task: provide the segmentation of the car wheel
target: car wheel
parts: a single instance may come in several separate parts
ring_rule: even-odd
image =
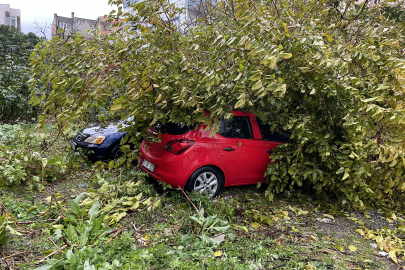
[[[201,193],[205,193],[208,197],[214,197],[218,195],[220,190],[223,185],[223,181],[221,172],[217,168],[206,166],[208,167],[202,167],[198,169],[192,174],[187,183],[184,189],[189,192],[193,191]]]
[[[120,158],[124,155],[124,153],[120,148],[120,144],[119,144],[115,146],[114,146],[111,151],[110,154],[109,159],[114,160],[116,160]]]

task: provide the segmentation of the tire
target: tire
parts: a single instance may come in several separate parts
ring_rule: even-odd
[[[224,180],[221,172],[217,169],[213,167],[209,166],[205,166],[198,169],[191,175],[185,186],[185,190],[189,192],[194,191],[207,194],[210,197],[214,197],[218,195],[220,191],[223,186]]]
[[[109,159],[112,160],[116,160],[123,156],[124,154],[122,150],[120,148],[120,144],[119,144],[115,146],[114,146],[110,152]]]

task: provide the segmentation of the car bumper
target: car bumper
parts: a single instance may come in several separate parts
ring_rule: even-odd
[[[102,145],[96,145],[84,142],[79,142],[72,140],[71,143],[72,147],[76,152],[78,148],[79,148],[83,149],[85,153],[88,158],[94,161],[104,160],[108,159],[109,150],[109,146],[101,144]]]
[[[154,156],[144,150],[144,147],[141,147],[140,163],[139,166],[143,171],[147,172],[150,176],[159,181],[165,182],[173,187],[171,188],[183,188],[191,174],[194,171],[192,166],[190,166],[191,162],[186,153],[179,155],[175,155],[171,153],[167,153],[161,158],[154,157]],[[155,166],[153,173],[141,165],[144,158]]]

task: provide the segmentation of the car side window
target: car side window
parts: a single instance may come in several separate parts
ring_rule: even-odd
[[[235,116],[231,119],[220,119],[219,122],[219,134],[224,137],[231,138],[249,139],[253,139],[252,124],[251,126],[250,118],[247,116]]]
[[[262,121],[261,120],[257,118],[256,120],[258,124],[262,137],[263,140],[281,142],[291,142],[290,135],[291,137],[291,134],[285,133],[272,132],[270,129],[270,125],[266,123],[262,123]]]

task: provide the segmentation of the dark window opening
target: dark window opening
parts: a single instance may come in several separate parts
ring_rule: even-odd
[[[259,126],[262,137],[263,140],[281,142],[285,142],[290,143],[292,142],[290,138],[291,134],[286,132],[280,133],[276,132],[272,132],[270,129],[270,125],[262,122],[260,119],[256,119]]]
[[[186,125],[183,123],[177,123],[179,124],[171,123],[171,122],[164,124],[159,123],[161,122],[156,122],[152,127],[153,130],[157,132],[159,131],[163,134],[176,135],[181,135],[186,133],[194,129],[194,126],[190,125]]]
[[[231,119],[220,119],[219,122],[219,130],[218,134],[219,134],[224,137],[231,138],[249,139],[253,139],[253,134],[250,119],[248,116],[235,116]]]

